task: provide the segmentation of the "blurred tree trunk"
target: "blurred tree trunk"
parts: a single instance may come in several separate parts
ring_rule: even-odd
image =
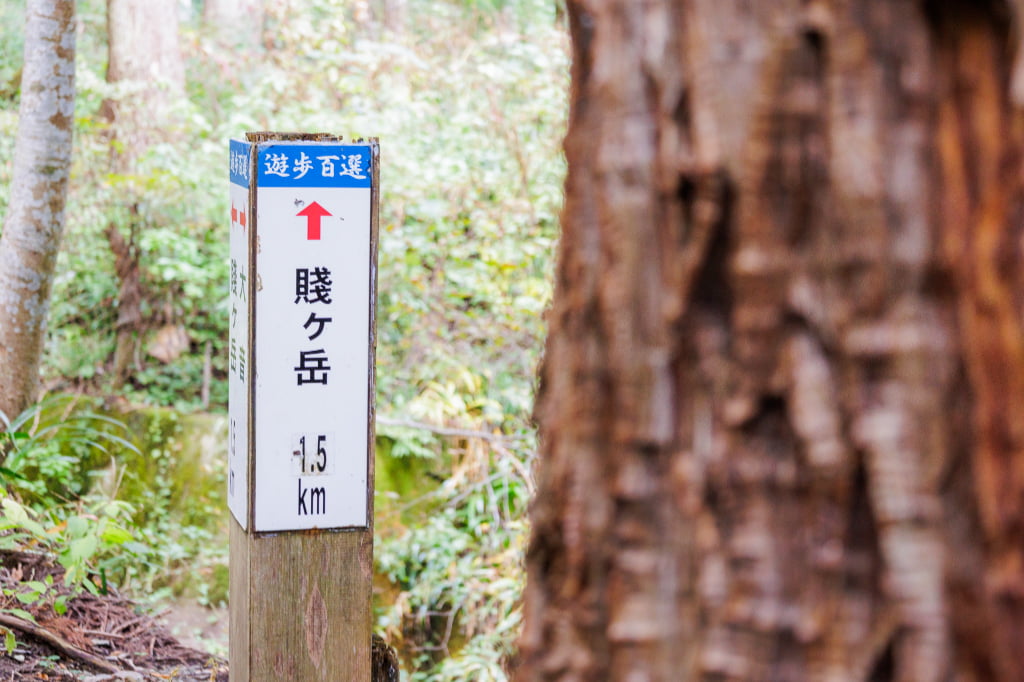
[[[407,9],[407,0],[381,0],[382,23],[391,31],[396,33],[401,32],[405,29]]]
[[[251,47],[257,46],[261,43],[265,13],[264,0],[204,0],[203,9],[203,21],[209,26],[227,43]]]
[[[137,351],[142,323],[142,288],[138,246],[136,240],[140,220],[137,209],[140,188],[129,179],[137,173],[137,161],[152,145],[169,137],[174,107],[184,99],[184,68],[178,33],[178,3],[174,0],[107,0],[108,52],[107,82],[119,86],[117,97],[104,102],[104,114],[111,124],[112,140],[112,172],[127,179],[122,197],[129,208],[130,217],[126,237],[121,228],[113,224],[108,226],[107,237],[115,258],[119,285],[117,337],[113,371],[116,385],[124,384],[131,372],[131,365]]]
[[[107,82],[120,86],[118,96],[104,103],[105,114],[113,124],[117,142],[116,155],[121,165],[128,168],[155,143],[167,139],[172,110],[183,100],[185,83],[183,60],[179,40],[177,0],[107,0],[108,56]]]
[[[6,220],[0,238],[0,410],[12,419],[37,397],[40,362],[43,350],[51,284],[64,223],[65,204],[71,161],[75,87],[75,4],[73,0],[31,0],[27,3],[24,57],[18,127]]]
[[[570,125],[565,147],[569,168],[557,280],[537,407],[542,446],[530,549],[518,680],[1024,680],[1024,191],[1024,118],[1010,94],[1017,35],[1010,6],[993,0],[782,0],[762,3],[739,0],[569,0],[574,56]]]
[[[408,4],[407,0],[373,0],[367,3],[375,25],[377,29],[377,38],[385,36],[384,29],[389,33],[396,34],[404,32],[407,22]]]

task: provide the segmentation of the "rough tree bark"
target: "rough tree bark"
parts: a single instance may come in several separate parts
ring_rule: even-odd
[[[8,210],[0,240],[0,410],[12,419],[37,397],[40,363],[43,349],[52,277],[64,224],[65,201],[70,170],[74,106],[75,6],[74,0],[31,0],[26,7],[25,45],[18,127]]]
[[[184,98],[185,79],[178,27],[178,4],[173,0],[107,0],[108,53],[107,82],[120,86],[118,97],[103,102],[104,114],[111,124],[112,140],[112,172],[131,177],[136,171],[136,162],[154,144],[168,138],[174,106]],[[127,238],[114,223],[107,228],[108,241],[116,260],[116,271],[119,281],[117,340],[113,364],[113,375],[118,386],[131,375],[130,366],[135,355],[142,324],[142,291],[140,256],[136,243],[139,221],[131,186],[127,187],[123,199],[131,205]]]
[[[1024,680],[1024,260],[1024,117],[1011,96],[1017,35],[1010,5],[992,0],[777,0],[569,0],[574,57],[563,234],[537,411],[542,441],[518,680]]]

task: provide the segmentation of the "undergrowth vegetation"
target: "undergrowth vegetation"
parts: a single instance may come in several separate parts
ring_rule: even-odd
[[[182,42],[188,77],[188,101],[181,103],[170,143],[155,146],[140,159],[136,176],[109,173],[109,143],[99,105],[118,94],[105,83],[105,2],[80,1],[75,150],[67,229],[53,294],[44,381],[50,395],[94,396],[95,400],[44,402],[7,426],[0,542],[55,550],[80,589],[101,590],[110,583],[141,597],[187,596],[215,606],[226,600],[226,509],[223,504],[223,461],[201,464],[214,492],[181,491],[175,473],[189,440],[178,421],[199,410],[222,415],[227,401],[227,140],[249,130],[322,131],[381,139],[382,182],[377,361],[378,464],[375,604],[379,628],[399,651],[410,680],[503,680],[517,632],[534,434],[530,421],[535,371],[542,343],[564,167],[559,147],[566,113],[568,58],[557,0],[406,0],[401,16],[383,16],[384,2],[313,0],[267,3],[266,27],[260,45],[239,45],[183,7]],[[129,381],[117,389],[110,371],[117,330],[118,278],[105,232],[111,226],[131,233],[140,257],[143,323]],[[5,209],[16,120],[23,2],[12,2],[0,10],[0,114],[0,213]],[[169,329],[187,343],[160,353]],[[135,416],[142,405],[154,410],[145,419]]]

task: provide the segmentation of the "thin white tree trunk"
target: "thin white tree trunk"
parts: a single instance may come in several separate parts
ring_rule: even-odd
[[[64,224],[64,210],[70,171],[74,106],[75,8],[74,0],[29,0],[26,10],[26,28],[20,108],[9,205],[0,242],[0,410],[12,418],[35,398],[44,340],[51,282]]]

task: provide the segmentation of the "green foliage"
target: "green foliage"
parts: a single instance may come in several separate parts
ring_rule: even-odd
[[[94,461],[96,453],[109,456],[111,446],[138,452],[136,448],[123,437],[124,425],[117,420],[92,410],[90,400],[82,401],[72,396],[54,396],[32,405],[11,421],[0,412],[0,421],[5,428],[0,434],[0,453],[7,453],[0,475],[10,489],[32,503],[49,506],[75,499],[84,494],[89,481],[82,475],[84,462]]]
[[[181,29],[189,88],[168,143],[148,149],[131,176],[110,173],[111,144],[100,104],[120,94],[106,84],[105,2],[81,0],[77,74],[76,143],[66,234],[54,287],[44,379],[53,390],[111,395],[119,284],[105,232],[115,228],[139,248],[143,290],[141,346],[129,384],[116,394],[118,401],[190,411],[200,407],[207,347],[211,364],[210,407],[217,412],[226,405],[227,277],[227,140],[250,130],[321,130],[381,140],[382,159],[377,362],[380,449],[378,509],[379,624],[389,630],[414,680],[500,680],[518,628],[529,467],[534,450],[530,412],[550,287],[564,168],[560,144],[566,113],[568,59],[558,0],[406,0],[402,17],[383,17],[385,3],[314,0],[268,3],[263,42],[250,48],[220,40],[195,11]],[[189,486],[179,463],[190,442],[174,412],[128,416],[128,437],[112,424],[43,409],[67,438],[7,436],[15,448],[0,474],[14,496],[52,527],[103,499],[128,499],[134,505],[130,523],[119,517],[138,543],[131,565],[102,565],[108,579],[144,595],[180,595],[191,582],[190,595],[212,605],[227,599],[223,496]],[[3,81],[21,62],[13,49],[0,57],[0,161],[10,161],[17,101],[3,96]],[[190,347],[166,364],[146,352],[157,331],[170,324],[186,329]],[[0,9],[0,29],[8,46],[19,45],[21,1]],[[97,554],[84,565],[91,576],[108,556],[95,532]],[[222,487],[222,469],[188,474]],[[0,163],[0,210],[5,202],[7,163]],[[89,439],[74,424],[97,430]],[[89,440],[111,450],[110,459]],[[202,579],[184,580],[195,569]]]
[[[74,165],[65,239],[54,289],[45,376],[54,387],[107,393],[117,322],[118,281],[104,232],[113,225],[139,249],[144,292],[142,345],[127,397],[134,402],[190,409],[200,405],[204,350],[209,342],[213,373],[211,404],[222,407],[226,398],[226,139],[252,129],[325,130],[382,138],[384,172],[380,252],[380,398],[393,412],[423,418],[436,411],[425,393],[450,392],[490,423],[528,411],[533,370],[543,329],[541,314],[550,295],[550,269],[564,167],[558,147],[564,118],[567,57],[551,0],[408,0],[402,30],[393,32],[376,23],[355,23],[348,2],[320,0],[268,6],[268,39],[274,49],[243,50],[216,42],[200,28],[183,27],[190,88],[170,142],[150,148],[131,177],[110,173],[108,125],[100,113],[103,99],[119,96],[104,80],[105,52],[102,2],[81,2]],[[156,331],[166,324],[183,325],[192,343],[185,353],[165,365],[145,352]],[[0,122],[13,134],[13,104],[0,104]],[[472,382],[457,377],[465,367],[477,375]]]
[[[44,511],[35,510],[20,503],[0,488],[0,550],[50,554],[55,556],[63,571],[63,586],[56,585],[52,574],[46,575],[42,580],[25,578],[2,589],[5,604],[16,604],[0,610],[24,620],[35,622],[34,613],[49,609],[59,617],[68,611],[68,603],[84,591],[97,595],[106,594],[109,588],[108,576],[114,578],[124,572],[125,567],[148,553],[148,548],[137,542],[129,529],[132,507],[126,503],[94,498],[80,501],[77,505],[54,508]],[[9,655],[17,644],[13,631],[4,626],[4,647]]]
[[[117,496],[131,501],[139,508],[134,518],[138,538],[154,550],[147,562],[137,564],[123,575],[122,584],[134,591],[154,599],[188,596],[205,605],[218,606],[227,602],[227,588],[224,573],[227,561],[227,519],[225,492],[224,459],[210,462],[202,441],[212,439],[223,443],[227,434],[223,418],[182,418],[174,410],[149,409],[134,411],[128,418],[134,435],[144,446],[144,454],[122,453],[119,472],[108,480]]]
[[[0,450],[7,453],[6,466],[1,469],[7,488],[0,488],[0,549],[51,553],[64,570],[64,583],[70,590],[57,591],[51,581],[25,580],[17,588],[5,588],[5,595],[30,608],[46,602],[59,615],[66,611],[67,600],[84,590],[97,594],[108,591],[108,579],[123,576],[128,568],[150,551],[137,541],[131,529],[134,508],[129,504],[94,495],[82,496],[81,462],[89,453],[100,452],[109,455],[109,447],[137,451],[136,447],[115,432],[124,432],[124,425],[111,417],[78,407],[78,399],[57,396],[32,406],[12,420],[3,419],[4,430],[0,434]],[[32,618],[26,611],[6,609],[16,615]]]
[[[128,503],[92,498],[80,501],[77,505],[52,509],[44,513],[21,504],[11,497],[4,496],[0,502],[0,535],[0,549],[45,551],[54,554],[64,570],[64,583],[73,588],[72,594],[85,590],[97,595],[108,590],[108,578],[122,574],[128,565],[136,561],[147,552],[148,548],[137,542],[129,529],[133,508]],[[41,590],[29,584],[16,595],[23,604],[34,604],[46,595],[48,590]],[[55,602],[54,607],[58,613],[64,609],[66,599]]]
[[[20,85],[19,79],[24,45],[24,1],[8,1],[0,4],[0,44],[4,45],[4,49],[0,53],[0,99],[15,99],[19,93]]]
[[[71,579],[89,589],[87,577],[104,586],[107,581],[151,600],[186,593],[205,604],[216,605],[226,602],[224,482],[222,467],[210,467],[202,441],[224,439],[224,419],[191,417],[187,426],[174,410],[136,409],[116,417],[103,412],[94,399],[58,396],[31,407],[0,433],[0,444],[6,443],[10,451],[1,472],[8,492],[1,508],[8,515],[0,518],[0,549],[25,548],[55,553]]]
[[[532,451],[530,436],[447,436],[449,474],[444,483],[401,504],[378,498],[378,570],[388,582],[380,587],[378,622],[401,653],[413,680],[505,680],[505,664],[511,656],[520,620],[521,565],[526,539],[525,510],[530,491],[528,453]]]

